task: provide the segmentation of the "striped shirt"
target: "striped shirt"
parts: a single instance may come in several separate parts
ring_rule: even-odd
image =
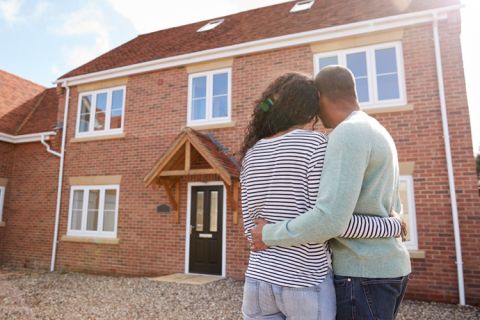
[[[241,173],[242,205],[245,233],[248,239],[256,218],[263,218],[272,223],[294,218],[312,208],[316,201],[327,143],[327,136],[316,132],[298,129],[277,137],[259,140],[247,153],[244,159]],[[329,243],[308,243],[297,246],[289,247],[274,246],[259,252],[251,252],[246,276],[277,285],[288,287],[307,287],[319,284],[325,277],[331,265]],[[354,215],[342,237],[357,238],[391,237],[400,235],[401,225],[394,219]]]

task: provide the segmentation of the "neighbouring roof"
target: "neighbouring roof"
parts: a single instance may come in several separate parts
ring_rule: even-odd
[[[258,40],[324,28],[395,15],[426,10],[459,4],[461,0],[316,0],[311,9],[294,13],[289,13],[295,2],[289,2],[239,13],[191,24],[141,35],[126,43],[73,70],[58,79],[62,79],[155,60]],[[196,31],[210,21],[220,18],[225,20],[217,27],[204,33]]]
[[[0,132],[12,135],[17,135],[42,132],[51,131],[56,122],[58,103],[57,93],[55,88],[47,89],[42,86],[2,70],[0,70]]]
[[[159,159],[155,164],[150,172],[145,176],[144,181],[147,186],[158,183],[162,176],[162,172],[168,172],[172,173],[176,176],[183,176],[199,174],[198,172],[211,169],[225,181],[227,185],[231,185],[233,179],[239,179],[239,167],[235,159],[229,156],[221,146],[210,137],[190,128],[187,127],[177,136],[168,149]],[[162,178],[173,178],[174,176],[169,175]],[[188,168],[185,167],[187,162],[189,163]],[[188,161],[185,160],[189,157]]]

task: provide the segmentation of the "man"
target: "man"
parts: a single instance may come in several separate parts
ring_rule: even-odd
[[[321,181],[315,207],[306,213],[292,220],[287,220],[271,225],[261,219],[252,231],[252,246],[258,250],[273,245],[291,246],[311,242],[323,242],[329,240],[333,253],[333,264],[337,301],[337,319],[394,319],[403,298],[411,269],[408,251],[400,240],[392,238],[367,240],[335,238],[346,229],[353,212],[357,214],[374,214],[386,218],[392,210],[400,213],[401,207],[398,190],[399,180],[399,168],[396,148],[393,140],[388,132],[382,125],[359,109],[355,89],[354,77],[348,69],[340,66],[325,67],[317,76],[315,82],[320,93],[320,117],[325,127],[334,129],[330,134]]]

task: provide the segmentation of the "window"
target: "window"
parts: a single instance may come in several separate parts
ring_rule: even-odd
[[[392,43],[334,52],[319,54],[315,56],[315,73],[317,73],[323,68],[330,65],[338,64],[349,68],[352,72],[355,78],[357,95],[360,106],[366,109],[370,107],[385,106],[395,106],[406,104],[405,88],[405,84],[403,72],[403,54],[400,42]]]
[[[4,221],[3,220],[3,209],[5,194],[5,188],[4,186],[0,186],[0,222]]]
[[[315,1],[316,0],[303,0],[305,1],[300,1],[295,4],[290,11],[291,13],[308,10],[312,7]]]
[[[105,237],[116,238],[118,211],[119,185],[110,185],[108,186],[74,186],[71,190],[70,207],[68,223],[68,235],[77,236],[84,236]]]
[[[105,135],[119,133],[123,131],[125,95],[125,87],[118,87],[79,94],[79,105],[78,110],[76,135],[79,136]]]
[[[230,122],[231,98],[231,73],[230,69],[214,71],[189,75],[189,88],[188,117],[187,124],[192,126],[197,125],[226,122]]]
[[[401,176],[399,183],[399,191],[401,200],[403,207],[403,213],[406,219],[408,227],[408,232],[407,239],[405,243],[407,248],[413,250],[417,250],[418,248],[417,230],[416,223],[415,201],[414,196],[414,185],[412,176]]]
[[[205,25],[197,30],[197,32],[202,32],[211,30],[215,28],[220,25],[220,24],[224,22],[224,19],[217,19],[219,20],[214,20],[209,22]]]

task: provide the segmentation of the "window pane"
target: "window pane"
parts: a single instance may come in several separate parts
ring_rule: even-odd
[[[81,99],[80,121],[79,128],[79,132],[86,132],[89,130],[90,112],[91,108],[92,96],[90,95],[86,95],[88,96],[83,96]]]
[[[366,52],[357,52],[359,53],[347,54],[347,66],[352,72],[355,78],[357,96],[360,103],[364,102],[368,102],[370,100],[369,93],[368,77],[367,68]]]
[[[219,96],[213,98],[213,107],[212,116],[213,118],[224,117],[228,117],[228,96]]]
[[[72,211],[71,224],[70,228],[73,230],[81,230],[82,217],[83,201],[84,191],[82,190],[75,190],[73,196]]]
[[[368,82],[368,78],[359,78],[361,79],[356,79],[355,84],[356,91],[358,99],[358,100],[360,103],[367,102],[369,101]]]
[[[192,98],[202,98],[206,97],[206,80],[207,80],[206,76],[201,76],[203,77],[199,77],[193,78],[192,83],[193,86],[192,91]]]
[[[211,198],[210,217],[210,232],[217,232],[218,230],[218,191],[212,191],[211,194]]]
[[[191,120],[197,120],[206,119],[206,99],[200,99],[196,100],[193,100],[192,103],[192,109]]]
[[[396,51],[395,48],[386,48],[388,49],[383,49],[375,50],[375,58],[377,74],[392,73],[396,73],[397,71]]]
[[[111,115],[110,128],[112,129],[121,128],[122,117],[123,103],[123,89],[121,90],[116,90],[112,92],[112,98]]]
[[[386,75],[381,75],[377,76],[378,98],[380,100],[385,100],[398,99],[400,98],[398,77],[397,74],[390,74]]]
[[[105,211],[104,214],[103,227],[103,231],[113,232],[114,231],[115,215],[115,211]]]
[[[327,57],[319,58],[319,70],[320,70],[327,66],[332,65],[337,65],[338,63],[338,57],[336,56],[330,56],[332,57]]]
[[[410,221],[409,211],[408,194],[408,190],[407,192],[408,185],[406,181],[400,181],[399,188],[400,197],[403,208],[403,213],[405,217],[405,220],[404,220],[407,224],[408,225]],[[409,230],[406,241],[410,241],[410,233],[411,231],[409,227]]]
[[[348,54],[347,57],[347,65],[348,69],[350,69],[357,79],[357,77],[362,77],[367,76],[367,67],[366,56],[366,52],[357,52],[359,53]]]
[[[99,200],[100,196],[100,190],[91,190],[89,193],[88,206],[87,221],[87,225],[86,229],[90,231],[97,231],[98,221]]]
[[[228,94],[228,73],[223,73],[221,74],[215,74],[213,77],[213,94],[214,96]]]
[[[204,210],[204,192],[197,192],[196,214],[196,231],[198,232],[202,232],[203,230]]]
[[[100,93],[96,95],[96,107],[94,129],[95,131],[100,130],[104,130],[105,120],[106,112],[105,114],[107,103],[107,93]]]
[[[114,212],[116,205],[116,190],[112,189],[113,190],[106,190],[105,193],[105,200],[104,209],[107,210],[113,210]]]

